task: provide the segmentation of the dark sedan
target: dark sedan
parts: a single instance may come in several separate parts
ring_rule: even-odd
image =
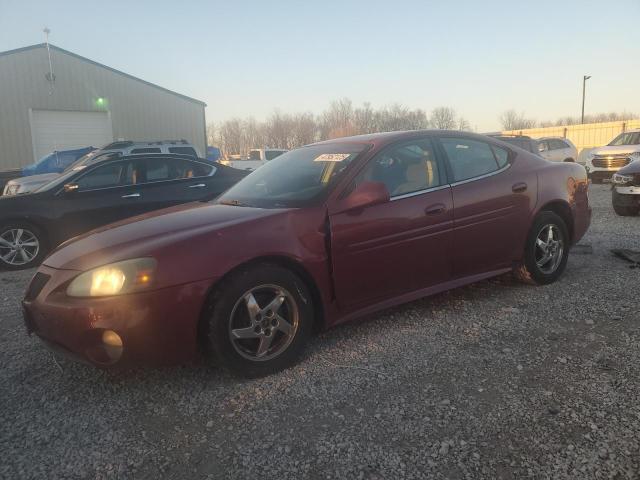
[[[103,229],[68,243],[45,260],[28,289],[23,303],[27,328],[52,346],[106,368],[145,363],[173,363],[195,358],[199,346],[219,364],[248,376],[268,374],[293,364],[315,328],[329,327],[395,305],[514,270],[525,281],[544,284],[557,280],[566,267],[570,247],[582,237],[590,223],[586,170],[574,163],[553,163],[489,137],[444,130],[390,133],[339,139],[299,148],[274,159],[239,182],[216,201],[180,206]]]
[[[33,193],[21,195],[0,197],[0,266],[9,269],[23,269],[39,264],[49,250],[70,238],[98,227],[136,215],[182,203],[215,198],[245,176],[246,172],[184,155],[134,155],[122,157],[105,157],[82,167],[68,171]]]

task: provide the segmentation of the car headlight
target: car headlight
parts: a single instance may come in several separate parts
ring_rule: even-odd
[[[9,196],[12,195],[16,195],[18,194],[20,189],[20,185],[14,184],[9,184],[5,187],[4,194]]]
[[[628,175],[624,175],[616,173],[612,177],[611,181],[616,184],[624,184],[629,183],[633,181],[633,177]]]
[[[157,262],[152,258],[139,258],[106,265],[85,272],[76,277],[69,285],[66,292],[70,297],[100,297],[127,294],[145,290],[152,286]]]

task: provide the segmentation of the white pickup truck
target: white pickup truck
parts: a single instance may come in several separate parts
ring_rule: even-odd
[[[242,170],[248,170],[252,171],[262,166],[273,159],[288,151],[285,149],[264,148],[262,149],[251,149],[247,158],[237,158],[240,156],[232,155],[226,160],[221,161],[221,163],[234,168]]]

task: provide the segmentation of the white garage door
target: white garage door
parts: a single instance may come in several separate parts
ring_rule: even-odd
[[[34,148],[34,155],[36,160],[55,150],[71,149],[89,146],[99,147],[113,140],[112,125],[107,112],[54,111],[50,110],[32,110],[32,136]]]

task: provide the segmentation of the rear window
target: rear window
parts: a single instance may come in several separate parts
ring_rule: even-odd
[[[161,149],[159,148],[136,148],[138,149],[133,149],[131,150],[131,154],[140,154],[157,153],[161,153]]]
[[[189,147],[169,147],[168,151],[171,153],[189,155],[197,158],[197,154],[194,149],[195,148]]]

